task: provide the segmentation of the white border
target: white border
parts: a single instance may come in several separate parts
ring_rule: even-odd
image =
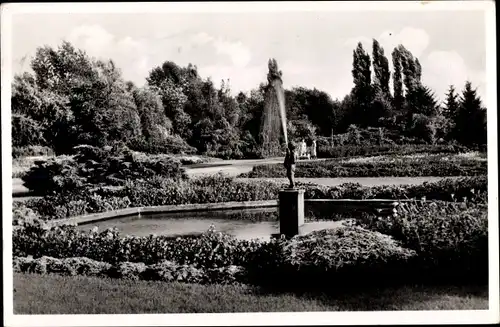
[[[488,109],[488,136],[489,218],[490,275],[490,309],[482,311],[363,312],[279,313],[217,314],[92,315],[13,315],[12,290],[12,243],[11,224],[9,219],[3,219],[4,314],[6,326],[66,326],[78,325],[93,326],[105,325],[109,326],[174,325],[178,326],[193,325],[290,325],[313,324],[322,325],[343,324],[347,325],[358,324],[429,324],[444,323],[449,324],[494,323],[499,321],[498,239],[498,192],[497,169],[498,165],[497,148],[496,52],[495,9],[493,1],[424,1],[420,2],[398,1],[382,2],[368,1],[366,2],[290,2],[158,3],[80,3],[76,4],[60,3],[5,4],[1,6],[2,123],[1,127],[2,145],[3,217],[10,217],[12,202],[11,163],[11,116],[10,112],[11,82],[11,18],[13,14],[26,13],[138,13],[247,12],[361,11],[419,11],[458,10],[462,11],[479,10],[484,11],[486,16],[487,43],[486,66],[488,89],[485,105]]]

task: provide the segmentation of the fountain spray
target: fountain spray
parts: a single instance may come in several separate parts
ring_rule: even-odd
[[[276,59],[270,59],[268,63],[269,71],[267,77],[268,81],[268,85],[265,96],[265,105],[262,120],[261,133],[261,137],[263,141],[262,146],[263,153],[267,155],[273,154],[277,154],[279,147],[279,130],[281,129],[284,136],[285,144],[288,145],[287,130],[286,115],[284,91],[282,80],[281,78],[282,72],[278,70]]]

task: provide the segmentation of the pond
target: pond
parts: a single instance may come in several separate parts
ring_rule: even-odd
[[[77,227],[82,230],[90,230],[97,226],[99,230],[116,227],[121,234],[139,236],[147,236],[151,234],[159,235],[176,236],[200,234],[208,230],[212,224],[216,230],[222,232],[232,235],[239,239],[258,239],[269,240],[272,234],[279,232],[279,226],[277,208],[258,208],[254,209],[218,210],[199,212],[163,213],[131,216],[90,223]],[[315,221],[313,222],[307,222],[301,229],[301,234],[308,233],[314,230],[339,227],[342,221]]]

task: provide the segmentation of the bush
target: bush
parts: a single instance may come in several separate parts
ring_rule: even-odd
[[[75,148],[76,154],[72,157],[67,156],[59,157],[45,161],[36,161],[35,166],[31,168],[23,178],[25,186],[38,194],[46,194],[66,192],[72,192],[93,185],[123,185],[127,179],[139,179],[160,176],[176,179],[188,178],[180,162],[167,156],[149,156],[138,153],[116,150],[110,154],[111,149],[101,149],[89,146],[79,146]]]
[[[137,151],[146,153],[151,154],[193,154],[197,153],[197,149],[187,144],[185,140],[180,137],[176,136],[169,136],[161,142],[150,141],[142,140],[136,140],[129,145],[130,149]]]
[[[29,257],[13,257],[13,264],[14,272],[31,273],[37,273],[41,274],[50,273],[55,273],[65,275],[75,275],[98,276],[103,277],[108,275],[108,271],[112,268],[112,265],[108,263],[96,261],[83,257],[75,257],[59,259],[45,256],[37,259]]]
[[[379,283],[396,277],[400,274],[405,263],[415,255],[414,251],[403,248],[389,236],[357,227],[344,227],[313,232],[307,235],[294,237],[291,241],[284,246],[284,261],[289,271],[296,273],[298,278],[303,275],[303,279],[318,283],[332,282],[333,275],[343,283],[343,277],[355,278],[356,282],[362,284],[363,280],[367,282],[366,276],[370,276],[368,283]]]
[[[128,181],[125,187],[124,193],[130,198],[133,206],[140,206],[173,205],[193,203],[212,203],[238,201],[254,201],[261,200],[276,199],[280,188],[282,187],[281,183],[270,181],[254,181],[248,182],[235,180],[231,178],[218,175],[186,181],[174,182],[170,180],[162,178],[154,178],[143,181]]]
[[[418,255],[412,264],[414,268],[408,272],[409,276],[421,280],[438,282],[445,281],[487,282],[488,278],[488,214],[487,205],[482,205],[465,208],[453,204],[436,202],[429,205],[401,204],[396,215],[382,219],[371,218],[358,223],[362,226],[389,235],[400,241],[404,247],[414,250]]]
[[[50,256],[55,258],[76,257],[87,257],[91,259],[115,264],[121,262],[143,262],[147,264],[153,264],[164,260],[168,260],[201,268],[218,268],[234,264],[240,264],[245,256],[246,249],[254,247],[254,242],[241,242],[229,235],[218,233],[211,229],[202,235],[173,238],[164,236],[135,237],[129,236],[122,238],[116,230],[111,229],[100,232],[94,230],[89,232],[79,231],[73,226],[55,226],[49,227],[38,221],[34,222],[26,222],[22,225],[15,227],[13,231],[13,250],[14,256],[32,256],[36,258],[44,256]]]
[[[198,269],[191,265],[180,265],[174,262],[165,260],[156,264],[146,265],[143,263],[121,262],[115,265],[104,262],[97,261],[82,257],[74,257],[62,259],[44,256],[40,258],[22,257],[13,257],[13,272],[26,273],[71,275],[69,276],[79,275],[103,277],[115,278],[133,280],[143,280],[192,283],[213,284],[229,284],[240,283],[246,280],[246,270],[242,267],[233,265],[225,267],[209,269]]]

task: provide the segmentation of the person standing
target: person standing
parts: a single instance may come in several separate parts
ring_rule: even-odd
[[[295,185],[294,180],[294,176],[296,161],[295,145],[291,142],[289,142],[288,145],[284,162],[284,165],[286,169],[287,178],[289,179],[290,184],[289,188],[294,188]]]
[[[317,159],[315,158],[317,158],[316,141],[317,140],[313,140],[312,143],[310,150],[310,152],[311,158]]]
[[[307,145],[304,139],[302,139],[301,144],[301,146],[299,155],[300,157],[304,157],[307,156]]]

